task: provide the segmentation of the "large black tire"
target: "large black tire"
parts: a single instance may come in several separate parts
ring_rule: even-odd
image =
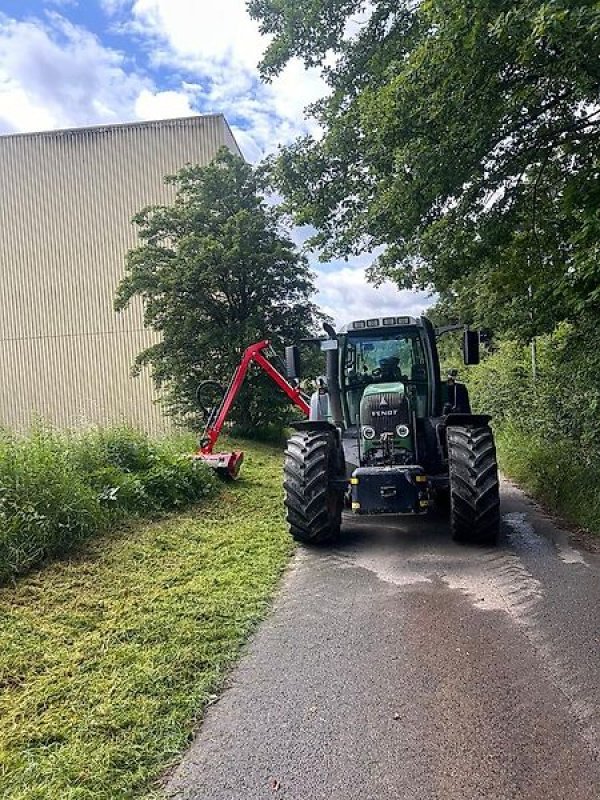
[[[336,538],[340,532],[344,493],[340,488],[331,485],[330,480],[344,476],[343,453],[334,432],[309,430],[294,433],[288,441],[285,457],[284,470],[284,500],[290,532],[295,540],[307,544],[324,544]]]
[[[467,425],[451,426],[447,431],[450,495],[450,519],[453,538],[458,541],[480,545],[496,545],[499,532],[500,516],[498,468],[493,433],[487,425]]]

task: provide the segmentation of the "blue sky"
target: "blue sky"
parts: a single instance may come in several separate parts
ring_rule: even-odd
[[[254,161],[305,133],[319,133],[315,122],[303,112],[306,106],[328,91],[317,70],[306,70],[299,61],[294,61],[268,86],[260,82],[256,66],[267,43],[247,14],[243,0],[0,0],[0,133],[7,133],[115,122],[166,118],[205,112],[224,112],[247,159]],[[398,291],[390,285],[378,291],[366,284],[363,269],[373,260],[369,254],[350,263],[320,264],[313,253],[310,260],[316,270],[320,304],[339,322],[374,313],[419,313],[428,302],[422,295]],[[303,235],[297,230],[293,236],[300,242]]]

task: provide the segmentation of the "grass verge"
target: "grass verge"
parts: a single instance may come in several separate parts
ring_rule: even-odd
[[[551,511],[556,513],[567,521],[596,535],[600,534],[600,494],[597,489],[600,484],[600,466],[593,457],[589,457],[571,442],[561,439],[549,440],[507,424],[495,430],[500,465],[504,473],[515,481]]]
[[[187,514],[94,537],[65,559],[18,579],[16,586],[0,589],[0,720],[0,796],[15,800],[98,800],[151,796],[155,780],[186,746],[200,711],[211,698],[252,627],[263,615],[292,547],[284,525],[281,498],[281,452],[277,447],[254,444],[244,447],[248,456],[240,481],[225,485],[219,496]]]

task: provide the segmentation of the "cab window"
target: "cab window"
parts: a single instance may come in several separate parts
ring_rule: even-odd
[[[414,398],[417,415],[422,416],[426,415],[427,397],[427,371],[421,337],[417,333],[413,335],[406,334],[390,335],[348,336],[344,363],[342,372],[346,390],[347,406],[351,425],[355,422],[359,410],[360,400],[365,386],[374,383],[402,382]]]

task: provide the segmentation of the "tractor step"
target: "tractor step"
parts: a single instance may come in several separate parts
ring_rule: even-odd
[[[238,477],[244,456],[243,452],[239,451],[234,451],[230,452],[226,452],[206,454],[199,452],[195,454],[194,458],[200,461],[216,471],[222,477],[233,479]]]

